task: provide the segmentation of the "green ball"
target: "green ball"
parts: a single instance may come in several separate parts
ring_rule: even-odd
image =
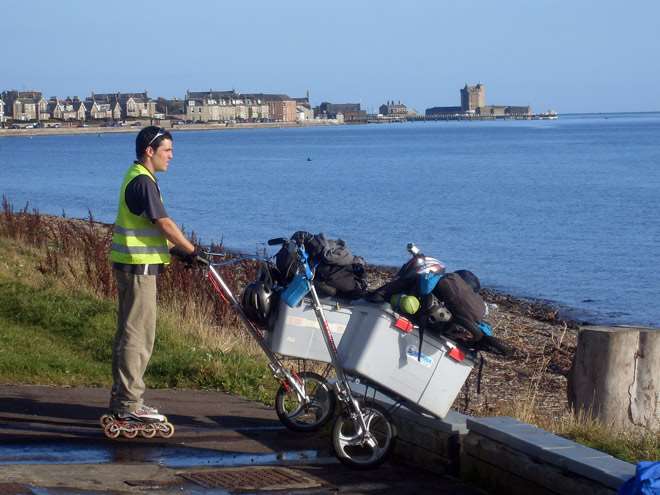
[[[401,309],[405,312],[409,314],[415,314],[419,310],[420,306],[420,302],[418,298],[414,296],[406,295],[401,298],[400,305]]]
[[[403,294],[396,294],[391,297],[390,304],[395,310],[399,310],[405,313],[410,314],[415,314],[419,310],[420,306],[420,302],[417,297]]]

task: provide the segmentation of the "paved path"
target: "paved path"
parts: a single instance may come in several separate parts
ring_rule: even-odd
[[[218,392],[183,390],[152,390],[147,393],[147,402],[163,411],[177,428],[172,439],[106,440],[97,420],[105,411],[108,394],[107,389],[0,385],[0,494],[60,495],[126,493],[172,494],[218,494],[242,492],[261,480],[269,478],[281,489],[277,493],[421,494],[425,493],[471,495],[484,494],[455,479],[436,475],[395,463],[388,463],[372,471],[356,471],[339,464],[332,454],[328,433],[301,434],[289,432],[279,422],[273,410],[260,404]],[[236,480],[238,488],[207,488],[221,481],[226,484]]]

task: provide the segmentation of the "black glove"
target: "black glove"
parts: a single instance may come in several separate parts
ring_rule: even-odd
[[[195,261],[197,257],[197,253],[200,248],[196,247],[193,253],[189,253],[179,246],[175,246],[170,249],[170,254],[178,259],[184,263],[187,267],[191,267]]]
[[[199,246],[196,246],[194,252],[190,255],[193,260],[192,262],[198,264],[202,266],[206,266],[210,264],[210,257],[207,252],[203,251]]]

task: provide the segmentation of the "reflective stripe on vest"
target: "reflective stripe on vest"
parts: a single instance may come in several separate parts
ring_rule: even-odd
[[[133,214],[126,203],[125,196],[126,188],[133,179],[141,175],[145,175],[155,182],[154,176],[141,164],[135,162],[126,173],[120,190],[119,205],[113,233],[110,257],[112,261],[125,264],[166,264],[170,262],[170,257],[166,238],[153,224],[149,219]]]
[[[137,254],[169,253],[168,247],[158,246],[126,246],[112,242],[111,249],[120,253]]]
[[[143,237],[159,237],[163,235],[157,228],[137,229],[129,229],[122,227],[118,225],[115,225],[113,231],[118,234],[126,236]]]

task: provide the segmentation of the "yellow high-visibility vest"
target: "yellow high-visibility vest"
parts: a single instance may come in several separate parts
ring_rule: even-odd
[[[120,191],[118,211],[114,226],[110,256],[111,261],[126,264],[168,264],[171,258],[169,252],[166,238],[156,226],[147,218],[133,214],[128,207],[125,198],[126,188],[130,181],[140,175],[145,175],[155,182],[154,176],[141,164],[135,162],[129,169],[124,178]]]

